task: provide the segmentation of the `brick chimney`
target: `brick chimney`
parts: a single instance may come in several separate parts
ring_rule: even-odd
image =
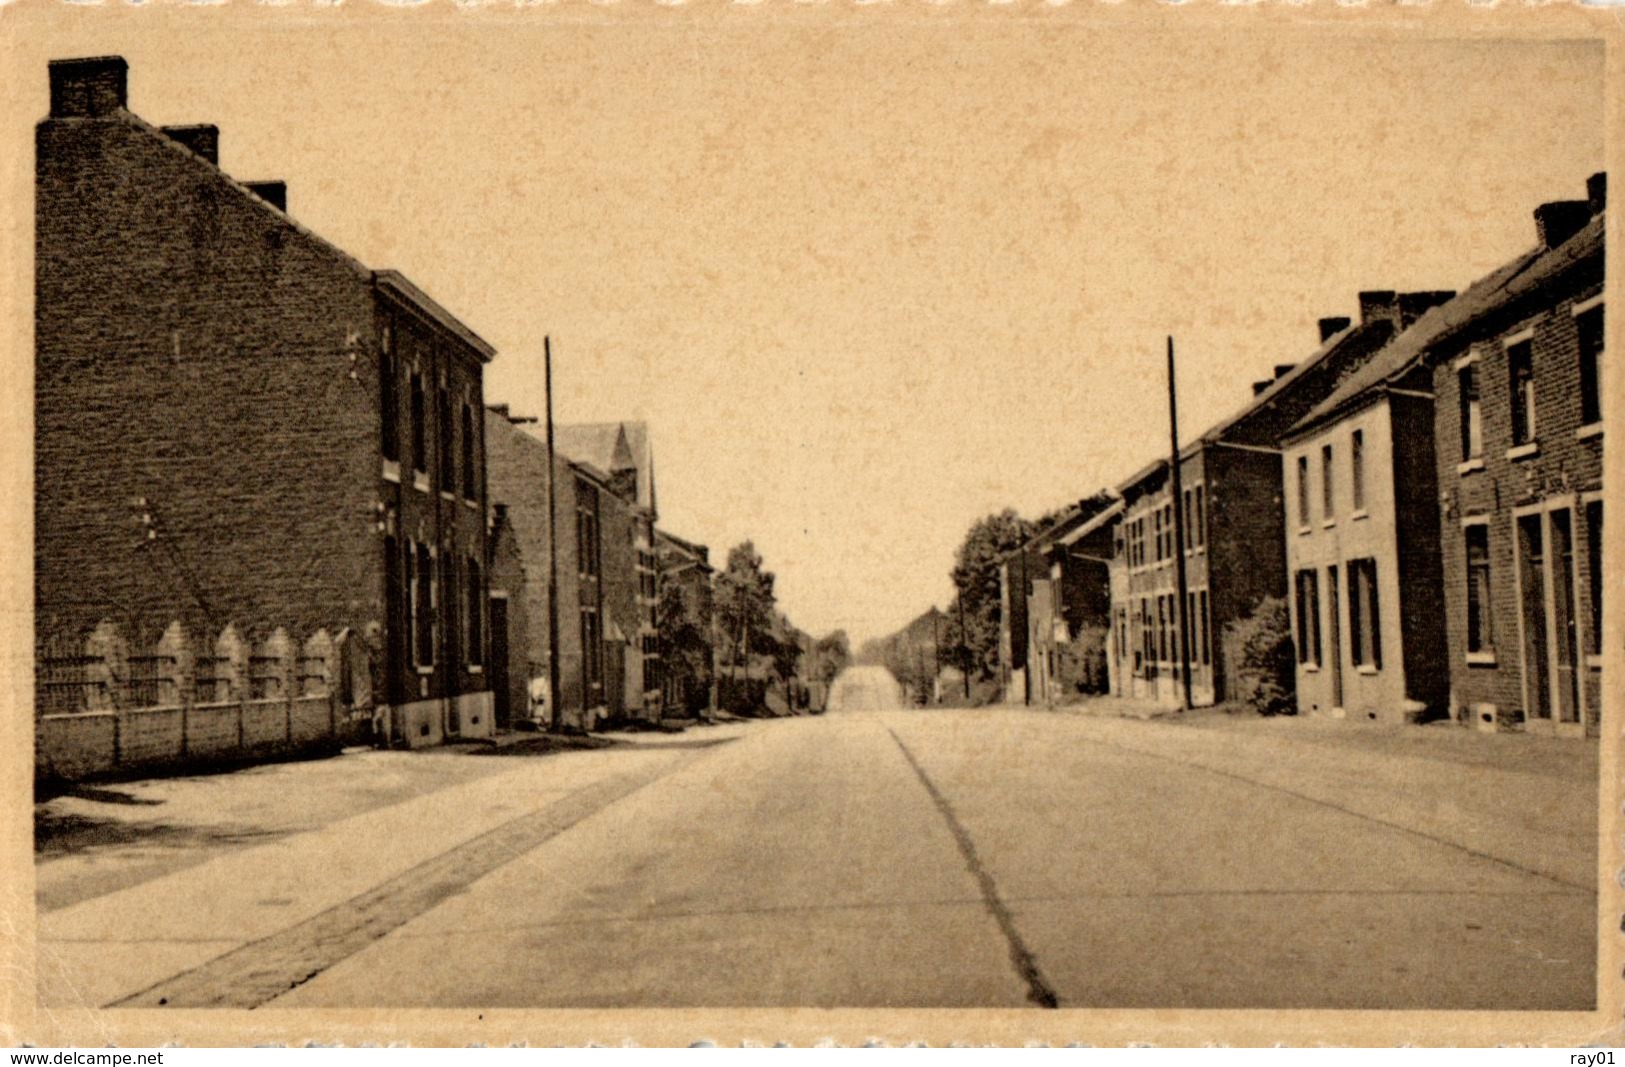
[[[511,406],[506,403],[486,405],[488,410],[506,420],[510,419]]]
[[[1601,214],[1606,209],[1606,197],[1607,177],[1606,172],[1598,172],[1589,177],[1586,184],[1590,210],[1593,215]]]
[[[1360,319],[1361,325],[1367,325],[1379,321],[1397,322],[1399,318],[1398,297],[1395,291],[1386,290],[1363,291],[1358,294]]]
[[[1352,324],[1349,317],[1323,317],[1318,320],[1320,341],[1324,343],[1337,334],[1348,328]]]
[[[217,126],[206,124],[160,126],[160,131],[172,140],[184,146],[213,165],[218,166],[219,130]]]
[[[287,197],[286,182],[278,180],[244,182],[245,187],[264,200],[285,213],[287,209]]]
[[[1276,364],[1273,369],[1273,374],[1274,380],[1278,380],[1285,375],[1293,370],[1298,365],[1294,363],[1287,363],[1283,364]]]
[[[1405,292],[1398,296],[1399,325],[1402,329],[1410,326],[1429,310],[1448,301],[1456,295],[1454,291],[1444,290]]]
[[[1591,201],[1569,200],[1549,202],[1538,207],[1534,213],[1539,239],[1543,248],[1552,249],[1561,245],[1579,231],[1589,220],[1592,214]]]
[[[1252,385],[1252,392],[1254,396],[1258,396],[1271,387],[1274,383],[1274,379],[1266,379],[1268,380],[1255,381]]]
[[[127,106],[127,63],[121,56],[103,56],[49,61],[50,118],[73,118],[102,116]]]

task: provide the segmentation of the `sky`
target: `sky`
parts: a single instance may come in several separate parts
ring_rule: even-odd
[[[1318,317],[1356,314],[1359,289],[1458,289],[1535,242],[1532,210],[1543,201],[1584,196],[1584,178],[1603,167],[1603,54],[1599,44],[1360,38],[1303,33],[1130,31],[1104,21],[786,18],[608,18],[590,9],[548,18],[509,20],[377,18],[325,32],[316,19],[215,23],[159,38],[157,12],[63,19],[10,43],[12,90],[29,124],[46,114],[46,58],[118,52],[130,62],[130,109],[153,123],[213,122],[221,127],[221,166],[239,180],[286,179],[291,215],[374,268],[397,268],[497,347],[485,394],[527,415],[542,412],[543,335],[552,336],[559,421],[648,420],[653,435],[661,525],[724,556],[749,537],[776,573],[781,605],[804,630],[846,629],[855,642],[890,631],[950,596],[953,553],[974,519],[1009,506],[1031,517],[1121,481],[1167,448],[1163,337],[1176,337],[1184,438],[1244,406],[1253,380],[1314,351]]]

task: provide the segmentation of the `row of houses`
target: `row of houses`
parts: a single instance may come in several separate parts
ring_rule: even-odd
[[[212,125],[153,126],[128,109],[128,65],[113,55],[50,63],[50,113],[36,128],[35,600],[36,716],[43,761],[62,773],[127,762],[133,753],[196,754],[203,733],[289,746],[322,733],[248,705],[335,697],[344,708],[323,740],[372,733],[378,742],[415,747],[531,723],[590,728],[603,719],[652,718],[692,697],[662,675],[655,612],[662,574],[684,585],[697,611],[710,612],[708,550],[659,529],[650,430],[640,422],[557,426],[553,462],[538,426],[487,400],[484,374],[495,348],[398,271],[370,268],[302,226],[291,213],[285,182],[237,180],[219,168],[220,131]],[[558,706],[537,687],[557,644]],[[558,609],[548,610],[549,571],[556,575]]]
[[[1461,291],[1360,292],[1358,316],[1320,319],[1317,346],[1305,357],[1277,365],[1237,413],[1116,485],[1103,505],[1071,509],[1002,560],[1001,666],[1007,699],[1045,704],[1090,687],[1161,704],[1203,706],[1236,699],[1237,628],[1273,600],[1285,601],[1291,624],[1297,710],[1381,721],[1415,721],[1447,716],[1482,727],[1595,736],[1600,716],[1603,635],[1604,237],[1607,179],[1598,173],[1580,198],[1544,204],[1534,212],[1534,247]],[[1081,642],[1097,649],[1108,676],[1093,684],[1058,671],[1057,648]]]

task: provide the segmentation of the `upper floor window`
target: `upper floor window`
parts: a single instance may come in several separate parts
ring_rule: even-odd
[[[452,403],[450,393],[445,384],[441,384],[437,391],[437,428],[439,468],[439,484],[441,489],[447,492],[452,492],[455,486]]]
[[[583,577],[595,577],[599,572],[599,546],[598,519],[594,500],[589,489],[583,495],[577,509],[577,535],[578,573]]]
[[[1298,525],[1302,528],[1306,528],[1310,522],[1309,489],[1309,461],[1307,456],[1299,456],[1296,465],[1296,489]]]
[[[1581,416],[1582,425],[1600,424],[1602,418],[1601,390],[1602,384],[1602,365],[1604,350],[1604,308],[1598,305],[1575,316],[1578,339]]]
[[[1481,411],[1475,363],[1468,363],[1457,370],[1460,428],[1461,460],[1465,462],[1481,457],[1483,452]]]
[[[465,403],[462,412],[462,457],[463,495],[466,499],[475,500],[478,492],[477,481],[477,469],[475,459],[475,424],[473,408]]]
[[[410,386],[410,394],[412,428],[412,462],[414,471],[426,474],[428,469],[427,454],[426,398],[422,373],[415,370],[411,375]]]
[[[394,462],[399,461],[397,366],[393,349],[392,332],[386,325],[382,335],[382,349],[379,366],[379,391],[381,450],[384,459]]]
[[[1511,404],[1512,443],[1514,447],[1529,444],[1535,440],[1536,430],[1536,390],[1533,370],[1532,343],[1526,340],[1509,346],[1507,351]]]
[[[1205,546],[1205,518],[1204,487],[1200,484],[1195,487],[1194,494],[1194,511],[1193,538],[1195,546],[1200,547]]]
[[[1365,478],[1363,444],[1363,430],[1354,430],[1351,435],[1350,449],[1352,505],[1355,511],[1363,511],[1365,507]]]
[[[1334,474],[1334,450],[1331,444],[1322,446],[1321,461],[1322,516],[1325,521],[1331,521],[1335,515]]]

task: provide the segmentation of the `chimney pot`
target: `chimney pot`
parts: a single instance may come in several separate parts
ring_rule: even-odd
[[[285,213],[287,209],[287,191],[285,182],[277,180],[275,181],[264,181],[244,182],[245,186],[252,192]]]
[[[1606,172],[1598,172],[1588,178],[1586,186],[1590,210],[1593,215],[1602,213],[1606,206],[1606,199],[1607,177]]]
[[[1444,290],[1405,292],[1398,296],[1399,324],[1401,329],[1409,327],[1430,309],[1446,302],[1456,295],[1454,291]]]
[[[184,146],[213,165],[218,166],[219,130],[217,126],[205,124],[177,125],[160,127],[160,131],[172,140]]]
[[[1538,207],[1534,213],[1539,239],[1543,247],[1549,249],[1556,248],[1573,236],[1588,222],[1592,214],[1590,201],[1569,200],[1549,202]]]
[[[1346,329],[1351,325],[1351,319],[1345,316],[1323,317],[1318,320],[1319,334],[1321,342],[1326,342],[1332,337]]]
[[[56,118],[101,116],[127,106],[127,63],[120,55],[51,60],[48,65],[50,97],[50,117]]]
[[[1399,314],[1397,303],[1397,294],[1391,290],[1378,290],[1376,291],[1363,291],[1358,294],[1361,325],[1367,325],[1379,321],[1397,321]]]

